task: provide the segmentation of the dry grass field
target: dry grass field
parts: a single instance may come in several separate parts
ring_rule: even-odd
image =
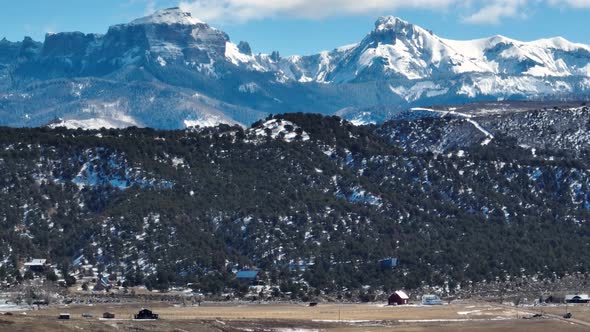
[[[561,316],[568,312],[572,312],[573,318],[590,323],[590,305],[584,304],[577,304],[575,305],[568,305],[566,309],[565,305],[546,307],[540,307],[535,309],[542,312]]]
[[[522,319],[522,316],[531,316],[531,310],[520,310],[484,303],[467,303],[438,306],[409,306],[391,307],[373,304],[321,304],[316,307],[292,304],[256,304],[250,305],[208,304],[197,307],[181,307],[155,303],[137,303],[139,304],[54,307],[43,310],[16,313],[12,316],[0,316],[0,331],[41,331],[46,332],[69,331],[184,331],[263,332],[371,332],[400,331],[404,332],[439,331],[443,332],[458,331],[491,332],[500,331],[543,331],[556,329],[565,332],[589,331],[590,327],[550,317],[535,319]],[[135,321],[131,320],[133,314],[143,307],[149,307],[162,318],[157,321]],[[71,313],[71,321],[58,321],[57,317],[60,312]],[[103,320],[99,319],[104,312],[116,313],[116,320]],[[82,318],[83,313],[93,314],[93,318]]]
[[[60,307],[56,306],[46,310],[27,312],[31,316],[52,317],[56,316],[61,312],[68,312],[74,317],[80,317],[84,313],[89,313],[98,318],[105,312],[111,312],[116,314],[117,318],[126,319],[132,318],[137,311],[144,307],[149,307],[163,319],[178,320],[251,320],[255,319],[274,320],[321,321],[377,321],[438,320],[495,319],[515,319],[528,314],[527,312],[483,303],[445,305],[441,306],[387,306],[380,304],[321,304],[316,307],[293,304],[248,304],[238,305],[216,304],[205,304],[201,306],[174,306],[158,303],[147,304],[139,303],[133,304]]]

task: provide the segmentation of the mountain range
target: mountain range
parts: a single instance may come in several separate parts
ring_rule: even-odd
[[[91,128],[149,127],[163,129],[178,129],[197,126],[210,126],[222,123],[248,125],[271,114],[299,112],[341,116],[356,123],[382,122],[411,107],[505,100],[586,100],[590,94],[590,46],[570,42],[560,37],[523,42],[500,36],[468,41],[444,39],[427,30],[395,17],[378,18],[373,30],[359,43],[312,55],[282,57],[278,51],[271,54],[253,54],[248,42],[233,43],[227,34],[176,8],[169,8],[131,22],[110,27],[105,35],[76,32],[48,34],[42,43],[27,37],[21,42],[0,41],[0,125],[17,127],[56,126]]]

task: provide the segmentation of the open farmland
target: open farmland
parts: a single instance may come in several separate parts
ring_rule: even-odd
[[[137,304],[65,307],[58,307],[29,313],[29,315],[56,316],[61,312],[68,312],[75,316],[80,316],[84,313],[90,313],[96,316],[108,311],[117,314],[118,318],[129,318],[140,309],[146,306],[158,313],[162,319],[181,320],[199,319],[204,320],[256,320],[261,319],[274,320],[319,321],[386,321],[427,320],[504,319],[515,319],[519,316],[528,315],[525,311],[518,312],[512,309],[486,304],[464,304],[437,306],[385,306],[381,304],[321,304],[315,307],[293,304],[251,304],[233,305],[207,304],[187,307],[163,305],[158,303],[153,305],[139,303]]]
[[[590,306],[586,304],[581,304],[571,305],[571,304],[567,306],[563,305],[555,306],[543,307],[536,309],[544,313],[556,315],[560,316],[568,312],[572,313],[574,319],[586,322],[590,325]]]
[[[315,307],[293,304],[258,304],[246,305],[208,304],[192,307],[182,307],[153,303],[136,303],[138,304],[54,307],[44,310],[33,311],[0,317],[0,331],[33,331],[41,329],[46,332],[61,331],[105,331],[128,330],[157,331],[230,331],[307,332],[336,331],[341,332],[384,331],[531,331],[559,329],[564,332],[587,331],[588,326],[551,317],[532,319],[522,319],[523,316],[531,316],[532,310],[518,310],[486,303],[465,303],[440,306],[405,306],[393,307],[374,304],[361,305],[357,304],[321,304]],[[131,319],[133,314],[143,307],[148,307],[161,316],[159,321],[135,321]],[[71,314],[70,321],[58,321],[57,317],[63,311]],[[116,319],[112,320],[99,319],[104,312],[116,313]],[[83,313],[92,314],[93,318],[82,318]]]

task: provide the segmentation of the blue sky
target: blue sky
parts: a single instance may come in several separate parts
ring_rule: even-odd
[[[233,41],[247,40],[255,52],[270,52],[277,49],[282,55],[307,54],[360,41],[372,28],[376,18],[382,15],[395,15],[428,29],[445,38],[462,39],[472,39],[498,34],[521,40],[530,40],[547,37],[562,36],[572,41],[590,44],[590,0],[363,0],[150,0],[53,0],[49,1],[29,0],[0,0],[0,36],[13,41],[20,40],[26,35],[42,41],[46,32],[76,31],[105,33],[110,25],[127,22],[158,9],[180,5],[198,18],[227,32]]]

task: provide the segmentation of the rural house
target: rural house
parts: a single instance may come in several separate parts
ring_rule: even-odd
[[[259,271],[257,270],[241,270],[236,273],[236,277],[238,281],[248,283],[257,281],[259,273]]]
[[[571,295],[566,295],[565,300],[566,303],[590,303],[590,296],[587,294],[573,294]]]
[[[143,309],[139,311],[138,314],[134,315],[134,319],[139,320],[157,320],[159,317],[159,315],[155,314],[150,310],[146,309]]]
[[[379,264],[380,268],[385,270],[386,269],[392,269],[398,266],[398,259],[393,257],[388,257],[390,258],[382,259],[379,262]]]
[[[409,297],[404,291],[398,290],[389,297],[388,302],[389,305],[405,305],[409,303]]]
[[[37,273],[44,273],[48,267],[47,260],[45,259],[34,259],[24,264],[25,268],[32,272]]]

